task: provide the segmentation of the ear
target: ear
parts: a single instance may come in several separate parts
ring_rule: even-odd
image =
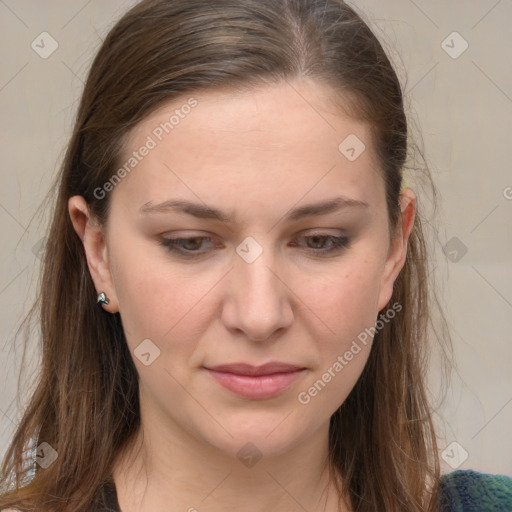
[[[110,313],[115,313],[119,311],[117,298],[109,265],[108,250],[103,230],[98,222],[90,212],[86,200],[81,196],[73,196],[68,201],[68,210],[74,229],[81,240],[83,244],[90,273],[96,288],[97,293],[104,292],[109,301],[108,305],[101,306]],[[91,297],[91,302],[96,301],[96,297]]]
[[[409,188],[405,188],[400,192],[399,201],[401,212],[397,225],[395,234],[391,241],[385,265],[381,283],[378,305],[378,311],[381,311],[388,303],[392,295],[394,283],[405,263],[407,254],[407,244],[409,236],[412,231],[416,214],[416,197],[413,191]]]

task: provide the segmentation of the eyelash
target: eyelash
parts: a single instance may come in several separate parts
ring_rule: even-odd
[[[178,247],[181,243],[199,239],[212,242],[212,238],[205,236],[196,236],[198,237],[178,238],[173,238],[161,237],[160,244],[168,250],[186,258],[192,258],[199,257],[207,253],[204,251],[197,251],[185,250]],[[330,239],[332,242],[331,247],[327,249],[316,249],[306,248],[315,253],[320,254],[330,254],[336,252],[340,252],[348,247],[350,243],[350,239],[345,236],[338,236],[323,234],[313,234],[301,238],[321,238]]]

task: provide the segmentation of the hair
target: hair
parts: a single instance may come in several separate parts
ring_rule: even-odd
[[[115,174],[130,130],[163,104],[189,94],[218,88],[244,90],[304,77],[330,87],[339,107],[369,125],[385,189],[391,238],[400,218],[399,197],[412,148],[400,81],[380,42],[359,14],[341,0],[145,0],[131,8],[110,30],[94,59],[86,81],[69,144],[53,189],[52,217],[36,302],[25,319],[39,312],[41,360],[35,386],[2,465],[0,508],[15,506],[20,510],[89,511],[95,506],[95,497],[112,470],[117,456],[128,446],[140,427],[138,375],[126,342],[119,314],[107,314],[95,305],[96,291],[88,269],[83,245],[73,228],[67,208],[70,196],[83,195],[93,215],[104,225],[109,215],[109,194],[101,200],[93,193]],[[422,216],[419,208],[408,243],[406,262],[395,282],[391,301],[402,305],[401,312],[376,333],[366,366],[347,399],[330,418],[329,443],[329,469],[339,475],[354,511],[408,512],[437,510],[440,472],[432,408],[426,383],[432,303],[438,304],[428,273],[429,260]],[[27,462],[27,446],[47,441],[59,455],[47,469]],[[420,169],[437,196],[427,163]]]

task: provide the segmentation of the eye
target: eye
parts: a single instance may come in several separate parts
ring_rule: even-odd
[[[178,253],[178,255],[182,255],[188,257],[193,257],[201,255],[206,252],[203,250],[199,250],[203,244],[204,241],[213,242],[212,237],[195,236],[197,237],[179,238],[169,238],[165,237],[161,238],[160,243],[164,247],[171,252]]]
[[[348,247],[351,240],[346,236],[338,236],[320,233],[316,233],[311,235],[302,237],[302,239],[310,241],[310,243],[306,243],[306,249],[308,249],[315,253],[327,253],[338,252]],[[294,243],[293,242],[292,246],[299,245]]]

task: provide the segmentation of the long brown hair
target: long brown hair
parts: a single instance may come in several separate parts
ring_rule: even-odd
[[[369,124],[385,185],[391,235],[401,215],[398,200],[412,148],[400,81],[381,44],[359,14],[341,0],[145,0],[133,7],[109,32],[93,62],[83,92],[72,134],[55,187],[56,195],[37,302],[40,315],[42,362],[35,389],[7,452],[2,469],[0,508],[15,506],[22,510],[91,511],[97,491],[111,473],[116,457],[133,438],[140,425],[137,372],[126,342],[119,314],[108,315],[94,304],[96,293],[87,265],[83,245],[74,230],[67,209],[68,199],[75,195],[84,196],[93,214],[104,224],[109,212],[109,195],[101,199],[94,192],[112,177],[120,164],[121,149],[131,129],[165,102],[209,88],[247,88],[305,77],[330,85],[338,93],[339,107]],[[429,255],[419,210],[409,239],[406,263],[396,281],[390,302],[402,305],[400,313],[375,334],[375,340],[367,363],[351,394],[330,419],[330,468],[340,475],[354,511],[433,511],[437,509],[437,486],[440,474],[432,410],[425,382],[430,340],[428,336],[432,305],[438,304],[429,274]],[[47,469],[27,462],[27,449],[34,440],[47,443],[59,454]],[[427,165],[414,169],[426,179],[437,197]]]

